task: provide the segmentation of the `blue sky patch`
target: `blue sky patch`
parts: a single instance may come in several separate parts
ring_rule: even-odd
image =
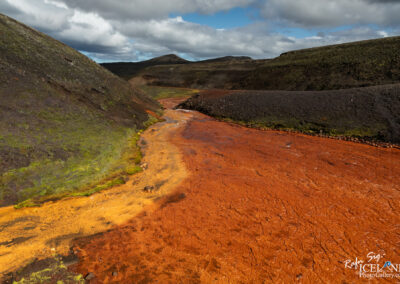
[[[222,11],[211,15],[196,13],[191,13],[182,15],[176,14],[170,14],[171,17],[181,16],[185,21],[199,24],[208,26],[217,29],[228,29],[246,26],[250,24],[259,19],[259,11],[251,7],[242,8],[238,7],[227,11]]]

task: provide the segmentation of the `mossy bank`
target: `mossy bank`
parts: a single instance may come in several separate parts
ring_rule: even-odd
[[[20,203],[32,199],[46,200],[48,196],[57,197],[80,192],[89,192],[98,186],[103,187],[121,181],[118,176],[121,172],[132,173],[137,170],[135,162],[138,155],[136,147],[137,132],[145,127],[144,123],[150,118],[146,110],[156,111],[160,108],[157,103],[99,65],[75,50],[59,42],[4,15],[0,15],[0,206]]]

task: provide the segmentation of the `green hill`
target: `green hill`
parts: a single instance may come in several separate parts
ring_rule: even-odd
[[[243,89],[265,89],[272,90],[276,89],[287,90],[329,90],[380,85],[395,83],[400,82],[400,37],[393,37],[329,46],[295,51],[282,54],[281,56],[265,63],[246,75],[244,81],[239,83],[238,88]]]
[[[294,51],[285,53],[275,59],[255,60],[244,57],[228,57],[220,59],[186,63],[182,64],[168,64],[152,66],[143,66],[141,70],[137,69],[130,75],[141,76],[149,81],[153,85],[209,89],[213,88],[224,89],[280,90],[328,90],[390,84],[400,82],[400,37],[392,37],[314,48]],[[129,78],[129,67],[128,65],[123,78]]]
[[[134,90],[127,82],[114,75],[77,51],[53,39],[6,16],[0,14],[0,205],[7,205],[25,201],[25,205],[74,193],[85,194],[122,182],[121,175],[132,172],[139,154],[135,144],[136,132],[144,127],[149,118],[146,110],[156,111],[159,106],[151,99]]]

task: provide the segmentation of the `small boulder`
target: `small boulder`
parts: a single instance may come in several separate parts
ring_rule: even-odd
[[[154,186],[147,186],[142,190],[145,192],[152,192],[154,190]]]
[[[91,273],[89,273],[85,276],[85,280],[88,281],[89,281],[95,278],[95,275],[94,274],[90,272]]]

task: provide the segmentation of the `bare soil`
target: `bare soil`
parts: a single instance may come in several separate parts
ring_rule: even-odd
[[[159,101],[165,108],[170,109],[171,109],[182,103],[188,99],[189,98],[170,98],[168,99],[160,99]]]
[[[355,270],[345,269],[344,263],[346,259],[365,258],[368,252],[385,253],[385,259],[399,264],[400,184],[400,151],[396,149],[383,149],[355,143],[276,131],[263,131],[220,122],[196,112],[176,111],[173,113],[191,120],[178,120],[181,127],[172,129],[168,139],[180,149],[190,174],[171,196],[159,200],[156,208],[151,207],[126,223],[102,234],[77,240],[74,246],[81,261],[72,269],[84,275],[91,273],[95,276],[90,283],[283,283],[301,282],[310,283],[356,282],[360,280]]]

